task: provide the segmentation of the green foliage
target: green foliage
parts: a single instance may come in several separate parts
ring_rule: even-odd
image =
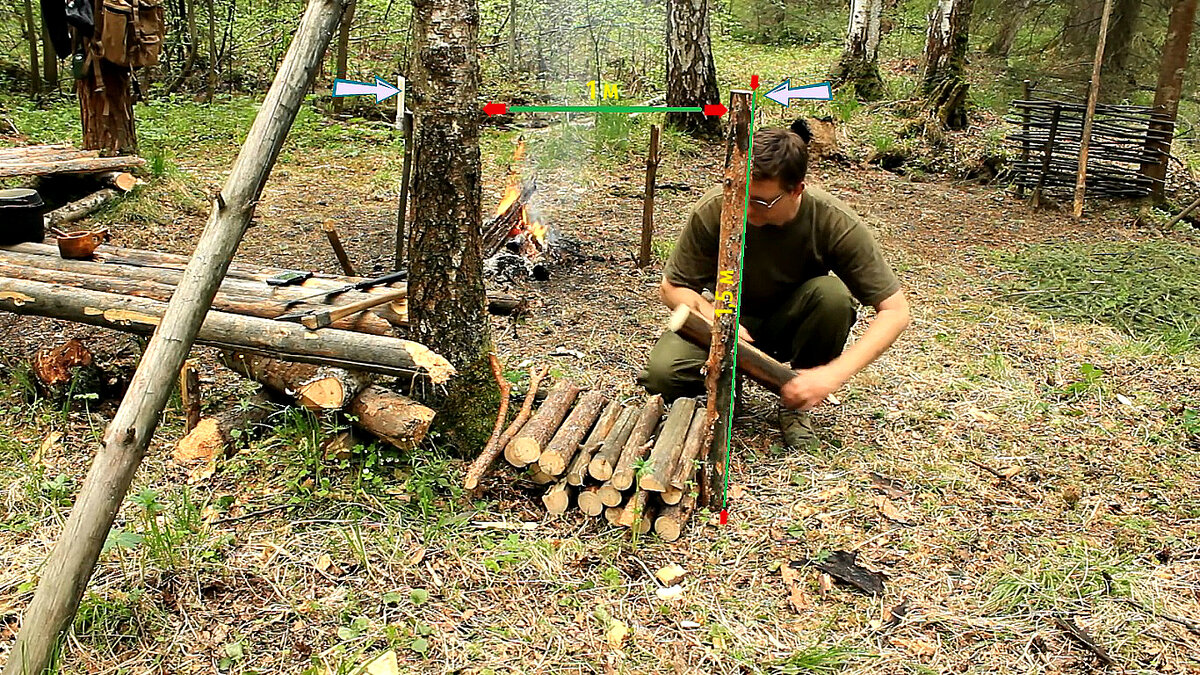
[[[1104,322],[1135,336],[1153,337],[1161,341],[1167,350],[1175,352],[1193,349],[1200,343],[1200,318],[1194,310],[1200,303],[1200,249],[1192,245],[1167,239],[1158,239],[1145,242],[1084,244],[1065,243],[1037,245],[1021,250],[993,254],[1001,266],[1019,273],[1013,280],[1002,284],[1008,299],[1047,315],[1079,322]]]
[[[863,652],[840,645],[827,645],[816,644],[802,650],[795,652],[783,659],[768,666],[768,672],[774,675],[801,675],[805,674],[826,675],[840,672],[848,667],[853,660],[864,656]]]

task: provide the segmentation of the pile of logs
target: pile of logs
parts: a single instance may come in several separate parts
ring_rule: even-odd
[[[65,144],[0,148],[0,178],[42,176],[65,173],[76,174],[123,172],[145,164],[145,159],[134,156],[101,157],[98,150],[79,150]]]
[[[656,395],[632,406],[609,400],[600,391],[584,391],[565,379],[555,386],[535,413],[529,414],[536,386],[530,388],[525,407],[505,432],[493,441],[467,473],[466,488],[475,490],[483,473],[499,453],[513,466],[526,469],[532,482],[549,486],[542,499],[549,514],[562,515],[574,505],[587,516],[602,517],[615,526],[627,527],[642,535],[652,530],[667,541],[677,540],[696,505],[697,467],[711,430],[706,427],[704,409],[692,398],[679,398],[666,410],[661,396]]]

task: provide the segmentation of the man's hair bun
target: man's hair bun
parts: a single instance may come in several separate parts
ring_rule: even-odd
[[[807,143],[811,141],[812,135],[810,128],[804,118],[798,118],[790,125],[789,129],[794,133],[798,135]]]

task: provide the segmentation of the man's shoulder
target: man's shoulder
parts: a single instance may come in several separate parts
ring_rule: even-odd
[[[714,223],[719,224],[720,216],[723,203],[723,186],[719,184],[708,189],[693,205],[691,209],[692,213],[696,214],[705,225],[710,225]]]
[[[810,199],[816,216],[819,223],[837,227],[844,227],[864,224],[860,216],[844,201],[823,188],[816,186],[806,186],[803,199]]]

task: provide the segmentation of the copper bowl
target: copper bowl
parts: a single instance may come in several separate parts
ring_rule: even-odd
[[[78,259],[90,258],[94,253],[97,247],[107,239],[108,232],[105,228],[101,230],[69,232],[56,238],[61,258]]]

